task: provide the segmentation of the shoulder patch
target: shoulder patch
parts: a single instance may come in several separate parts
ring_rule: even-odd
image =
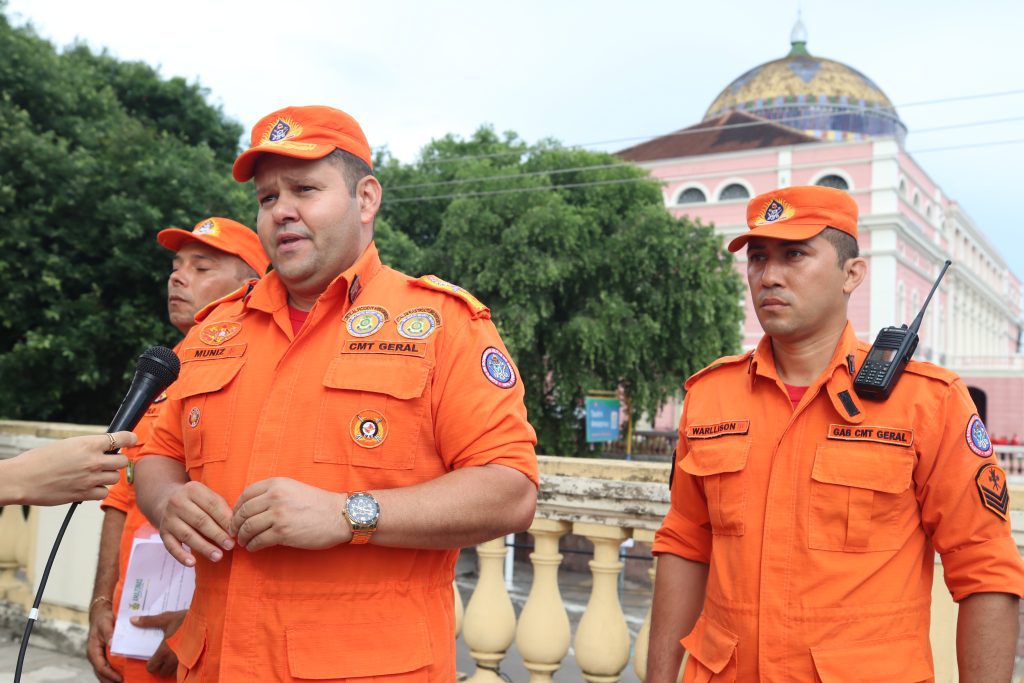
[[[695,382],[699,379],[715,370],[724,366],[729,366],[741,363],[747,363],[754,353],[753,349],[739,355],[729,356],[720,358],[691,376],[684,382],[684,389],[688,391]]]
[[[906,367],[906,371],[918,375],[931,378],[948,384],[952,384],[958,379],[958,375],[952,371],[929,362],[912,360]]]
[[[982,505],[1004,520],[1009,520],[1009,493],[1006,484],[1006,475],[1000,467],[991,463],[980,466],[975,478]]]
[[[464,289],[446,281],[435,275],[430,274],[411,281],[411,284],[424,288],[446,293],[461,300],[469,307],[474,318],[489,317],[490,310],[473,295]]]

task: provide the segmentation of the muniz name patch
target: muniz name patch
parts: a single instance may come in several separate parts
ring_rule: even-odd
[[[342,353],[399,355],[419,357],[424,357],[427,345],[425,342],[404,340],[399,341],[383,340],[350,340],[345,342],[342,348]]]
[[[687,425],[686,436],[689,439],[707,439],[736,434],[746,434],[749,429],[749,420],[730,420],[712,424],[692,425]]]
[[[913,430],[900,429],[878,426],[845,425],[831,424],[828,430],[827,438],[835,440],[860,441],[907,447],[913,445],[914,435]]]
[[[247,344],[233,344],[216,347],[187,347],[182,351],[181,358],[182,363],[186,362],[239,357],[244,354]]]

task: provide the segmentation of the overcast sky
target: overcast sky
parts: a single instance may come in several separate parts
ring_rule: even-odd
[[[616,143],[591,148],[612,150],[698,122],[719,91],[748,68],[786,55],[798,7],[802,7],[810,53],[844,62],[870,77],[888,94],[908,128],[907,148],[947,195],[961,203],[1017,275],[1024,278],[1024,249],[1018,224],[1024,214],[1024,94],[902,107],[935,99],[1024,90],[1024,3],[1011,1],[861,0],[857,2],[734,0],[728,2],[567,0],[334,2],[189,0],[159,3],[134,0],[9,0],[7,14],[18,25],[30,21],[39,34],[62,47],[77,39],[126,60],[140,60],[159,68],[164,77],[181,76],[210,89],[210,100],[248,128],[263,115],[284,105],[323,103],[346,109],[361,121],[373,147],[388,146],[400,159],[409,160],[431,139],[452,132],[467,136],[482,123],[517,132],[529,141],[551,136],[567,144]],[[925,128],[989,122],[928,133]],[[923,150],[968,145],[966,149],[927,152]]]

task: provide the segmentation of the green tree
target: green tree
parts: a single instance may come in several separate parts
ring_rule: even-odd
[[[167,323],[164,293],[170,255],[155,243],[155,233],[166,226],[190,227],[203,216],[222,215],[250,223],[255,210],[250,191],[230,179],[230,162],[238,148],[241,127],[204,101],[204,90],[177,79],[165,80],[144,64],[122,63],[77,45],[61,53],[27,27],[14,26],[0,13],[0,120],[5,128],[0,140],[0,275],[5,285],[0,294],[0,417],[100,423],[109,419],[121,398],[139,353],[153,343],[173,343],[178,333]]]
[[[511,133],[499,136],[485,126],[466,141],[450,136],[429,144],[415,163],[404,166],[386,155],[377,161],[385,192],[382,218],[421,248],[415,258],[422,271],[436,273],[468,289],[491,307],[492,315],[523,376],[531,421],[538,430],[541,453],[584,453],[582,400],[588,391],[622,389],[632,415],[652,415],[665,400],[679,391],[684,378],[715,358],[738,349],[742,289],[731,258],[710,226],[673,217],[665,211],[659,186],[642,171],[609,154],[562,148],[550,140],[531,147]]]

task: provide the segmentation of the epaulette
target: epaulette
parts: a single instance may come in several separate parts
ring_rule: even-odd
[[[489,309],[473,295],[464,289],[442,279],[435,275],[430,274],[411,281],[411,284],[424,288],[446,293],[460,299],[470,308],[473,318],[489,318]]]
[[[742,354],[723,357],[718,359],[688,378],[684,384],[684,389],[688,391],[693,383],[703,376],[723,366],[749,362],[755,350],[752,349]]]
[[[926,361],[912,361],[906,366],[905,371],[914,374],[938,380],[946,384],[952,384],[960,377],[954,372],[945,368]]]
[[[240,288],[208,304],[198,311],[194,318],[197,323],[204,321],[216,308],[223,304],[243,299],[248,295],[258,280],[253,279],[240,287]]]

